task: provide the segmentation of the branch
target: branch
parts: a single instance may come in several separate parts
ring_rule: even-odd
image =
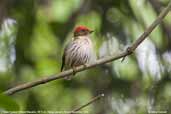
[[[131,46],[127,48],[127,50],[115,56],[108,56],[102,59],[96,61],[95,63],[86,65],[87,66],[82,65],[75,68],[74,71],[75,73],[78,72],[92,68],[102,64],[108,63],[121,58],[124,58],[129,55],[133,53],[134,51],[147,37],[154,29],[155,27],[161,23],[163,19],[168,13],[171,8],[171,1],[170,1],[167,7],[161,12],[157,18],[145,31]],[[29,82],[22,84],[16,86],[4,92],[4,94],[8,95],[12,95],[13,94],[21,91],[27,89],[43,84],[47,83],[51,81],[67,77],[68,76],[73,74],[73,70],[71,69],[68,70],[61,73],[39,79],[35,81]]]
[[[77,108],[72,111],[71,112],[70,114],[78,113],[76,112],[78,111],[93,103],[103,97],[104,97],[104,94],[98,94],[100,95],[96,96],[90,100],[90,101],[83,105]]]

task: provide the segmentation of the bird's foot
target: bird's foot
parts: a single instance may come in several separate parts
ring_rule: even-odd
[[[70,76],[65,77],[66,80],[71,80],[72,78],[72,76],[74,76],[76,73],[76,68],[74,67],[72,67],[73,72],[72,75],[68,75]]]
[[[76,73],[76,67],[72,67],[73,71],[73,75],[77,74]]]
[[[71,80],[72,76],[70,75],[64,78],[66,80]]]

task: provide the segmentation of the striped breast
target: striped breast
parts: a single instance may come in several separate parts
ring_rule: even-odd
[[[90,39],[85,37],[86,38],[81,38],[74,40],[69,44],[68,45],[65,50],[65,66],[69,68],[75,66],[83,65],[84,64],[89,62],[91,58],[92,48],[92,44]]]

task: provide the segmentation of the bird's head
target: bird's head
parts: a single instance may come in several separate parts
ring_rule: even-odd
[[[77,26],[74,31],[74,37],[83,36],[85,36],[91,34],[93,31],[88,28],[85,26]]]

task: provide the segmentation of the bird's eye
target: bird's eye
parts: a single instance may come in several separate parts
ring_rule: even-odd
[[[80,31],[80,32],[84,32],[86,30],[83,29],[81,30]]]

